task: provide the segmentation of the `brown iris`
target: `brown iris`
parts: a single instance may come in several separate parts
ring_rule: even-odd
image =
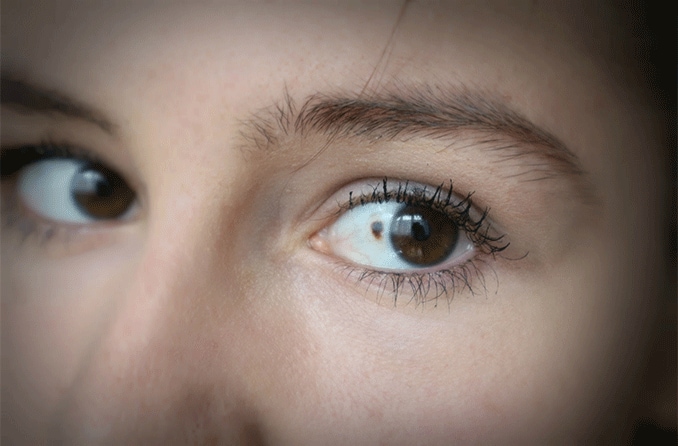
[[[112,219],[121,217],[131,206],[135,199],[135,194],[124,181],[118,175],[102,166],[95,164],[87,164],[81,168],[71,181],[71,193],[74,200],[78,205],[81,211],[87,214],[91,219]]]
[[[422,206],[406,206],[394,216],[390,230],[390,239],[395,250],[399,252],[401,258],[407,262],[417,266],[431,266],[445,261],[454,249],[458,239],[458,228],[450,218],[440,212]]]

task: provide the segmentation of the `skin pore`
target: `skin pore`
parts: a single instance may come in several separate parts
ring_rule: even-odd
[[[638,418],[638,391],[666,285],[664,274],[666,211],[661,200],[668,188],[662,164],[663,134],[642,78],[625,64],[627,36],[614,8],[574,8],[568,3],[344,2],[340,3],[240,2],[7,2],[3,2],[2,43],[3,204],[2,249],[2,436],[10,441],[127,444],[207,443],[234,444],[538,444],[580,441],[625,442]],[[360,209],[395,209],[402,200],[417,200],[453,222],[471,245],[439,265],[413,271],[370,266],[365,246],[334,227]],[[123,217],[84,223],[65,222],[28,202],[28,165],[10,172],[11,160],[37,144],[60,159],[92,159],[119,175],[135,194],[135,202]],[[349,226],[371,228],[367,218]],[[469,211],[458,204],[471,195]]]

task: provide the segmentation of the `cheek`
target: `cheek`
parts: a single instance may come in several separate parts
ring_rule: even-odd
[[[105,253],[87,254],[55,262],[31,255],[31,249],[3,252],[2,273],[2,348],[3,405],[9,413],[16,414],[16,421],[29,420],[38,425],[46,423],[76,381],[78,373],[88,366],[88,353],[109,322],[117,297],[124,294],[132,269],[123,258]]]
[[[178,241],[162,251],[157,243],[144,252],[118,246],[112,254],[99,251],[58,262],[18,256],[3,264],[2,340],[3,404],[20,431],[32,431],[37,438],[57,428],[70,438],[95,438],[106,433],[115,438],[152,429],[170,437],[195,431],[237,432],[241,425],[269,419],[271,425],[297,401],[314,392],[314,348],[299,309],[294,281],[287,281],[283,269],[259,258],[249,259],[233,242],[234,258],[224,254],[230,250],[213,250],[218,259],[189,254],[187,246],[209,246],[202,243],[184,244]],[[290,428],[282,423],[282,432]]]
[[[451,437],[461,442],[545,441],[581,437],[611,421],[609,414],[619,413],[613,405],[618,400],[619,372],[624,366],[625,356],[619,354],[621,326],[613,297],[605,290],[614,277],[614,265],[591,276],[592,265],[576,261],[581,251],[564,260],[551,274],[545,271],[527,281],[502,275],[499,294],[455,297],[449,308],[445,304],[434,310],[401,306],[393,310],[384,294],[381,307],[349,286],[320,275],[296,274],[296,298],[307,304],[302,309],[313,351],[307,360],[314,366],[303,370],[316,385],[302,406],[309,424],[346,442],[354,435],[377,441],[386,437],[391,442],[416,442],[424,438],[429,442],[448,443]],[[569,271],[559,277],[554,271]],[[573,284],[572,276],[582,279]]]

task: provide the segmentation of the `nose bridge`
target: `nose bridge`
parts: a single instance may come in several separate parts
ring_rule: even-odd
[[[191,329],[192,324],[199,321],[209,303],[205,301],[215,289],[222,294],[229,294],[228,288],[234,285],[227,266],[229,262],[225,258],[229,253],[215,249],[213,237],[216,232],[214,228],[215,212],[204,200],[178,197],[170,206],[165,206],[150,216],[145,236],[142,259],[136,271],[125,305],[121,310],[120,321],[139,319],[134,328],[140,340],[159,337],[162,332],[166,338],[180,327],[186,327],[182,334],[187,339],[195,334]]]
[[[225,217],[231,205],[226,198],[219,202],[212,197],[196,197],[183,211],[178,209],[159,216],[154,228],[150,228],[148,242],[135,282],[135,287],[130,293],[131,301],[121,319],[135,320],[142,311],[148,315],[142,317],[137,329],[138,342],[135,360],[149,371],[149,380],[156,388],[149,388],[148,400],[167,409],[166,418],[198,426],[209,424],[208,418],[218,415],[235,419],[236,407],[243,408],[246,396],[237,393],[242,377],[234,372],[237,368],[225,334],[232,330],[237,330],[241,319],[235,317],[239,299],[239,284],[234,268],[234,252],[227,247],[232,246],[237,233]]]

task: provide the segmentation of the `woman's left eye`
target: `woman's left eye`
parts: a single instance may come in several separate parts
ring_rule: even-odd
[[[334,254],[363,266],[385,270],[398,271],[427,268],[442,264],[452,259],[462,261],[473,251],[474,245],[468,237],[450,217],[441,212],[422,205],[410,205],[393,201],[363,204],[346,211],[338,220],[319,234],[330,247]]]
[[[474,210],[469,195],[464,199],[453,196],[451,188],[431,188],[406,182],[389,182],[383,179],[382,184],[369,186],[367,191],[349,192],[349,203],[337,220],[314,235],[310,243],[317,249],[370,269],[386,272],[425,272],[462,264],[473,257],[477,250],[493,253],[506,248],[501,242],[502,237],[491,237],[489,225],[485,218],[486,214]]]

